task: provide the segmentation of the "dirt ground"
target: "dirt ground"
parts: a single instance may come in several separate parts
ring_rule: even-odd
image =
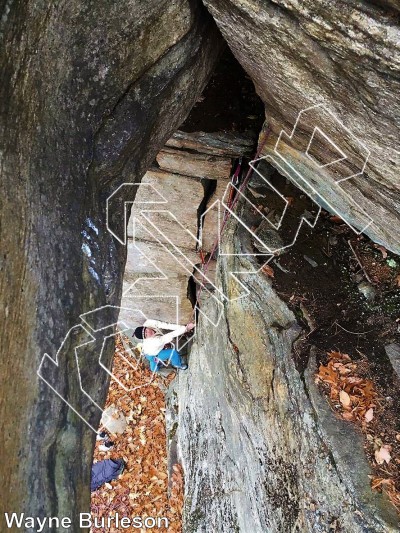
[[[317,379],[321,390],[338,416],[354,423],[365,436],[365,450],[373,472],[372,486],[378,490],[389,490],[392,501],[400,512],[400,378],[395,372],[385,351],[385,345],[400,342],[400,258],[370,241],[366,236],[358,235],[338,217],[322,211],[315,229],[303,224],[295,244],[276,256],[264,270],[266,275],[272,278],[274,288],[293,311],[305,332],[294,344],[293,355],[297,369],[302,373],[307,365],[311,347],[316,347],[319,372]],[[283,245],[291,244],[302,215],[313,221],[318,211],[317,206],[275,171],[270,179],[290,204],[279,235]],[[269,189],[255,186],[253,201],[268,218],[275,223],[279,220],[283,205]],[[260,218],[253,213],[254,228],[259,224]]]

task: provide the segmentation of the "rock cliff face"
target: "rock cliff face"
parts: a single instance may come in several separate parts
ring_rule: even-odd
[[[193,307],[189,292],[189,280],[201,265],[200,249],[204,258],[211,252],[219,230],[217,210],[207,210],[211,204],[223,198],[229,183],[234,159],[251,153],[256,138],[255,134],[240,135],[221,133],[186,133],[178,130],[157,155],[157,166],[147,172],[143,178],[134,202],[128,226],[127,261],[125,272],[120,318],[130,328],[143,324],[144,316],[169,322],[188,323],[193,315]]]
[[[244,281],[250,292],[248,298],[225,304],[223,319],[217,329],[201,321],[196,342],[191,353],[189,374],[179,377],[179,413],[178,446],[186,471],[185,531],[327,531],[339,528],[344,531],[393,531],[399,529],[398,520],[388,502],[370,491],[367,465],[359,437],[348,425],[335,419],[314,387],[312,361],[303,376],[295,369],[291,356],[292,344],[298,333],[294,316],[271,289],[267,280],[258,274]],[[236,57],[252,78],[265,105],[268,122],[272,130],[261,155],[323,206],[340,215],[356,229],[364,229],[375,240],[400,253],[398,154],[399,89],[397,3],[321,2],[204,0]],[[228,273],[249,266],[244,258],[230,257],[220,261],[220,281],[228,290],[233,283]],[[238,253],[246,247],[243,237],[232,227],[224,242],[230,252]],[[317,108],[299,116],[299,112],[317,104]],[[331,153],[327,156],[322,153],[330,145]],[[203,304],[213,309],[213,302]]]
[[[76,530],[77,511],[89,508],[89,481],[94,433],[35,375],[45,351],[55,359],[57,351],[71,327],[80,323],[80,315],[108,304],[119,305],[126,249],[106,230],[105,206],[107,197],[123,182],[140,180],[161,147],[184,119],[200,94],[222,47],[222,39],[204,7],[196,0],[156,0],[88,3],[77,0],[66,3],[1,2],[0,36],[2,41],[0,97],[1,115],[1,275],[0,290],[2,295],[0,415],[3,444],[1,511],[22,512],[35,516],[49,515],[72,516]],[[86,405],[81,393],[75,363],[74,348],[86,338],[79,326],[67,339],[56,366],[49,359],[44,372],[57,391],[85,413],[96,428],[101,412]],[[86,389],[102,405],[105,399],[108,377],[98,366],[99,344],[96,340],[85,353],[79,364]],[[100,319],[104,326],[116,322],[116,310],[106,309]],[[109,366],[113,351],[113,342],[107,342],[103,362]],[[110,217],[123,221],[123,204]]]
[[[292,357],[292,343],[298,337],[300,329],[293,314],[271,288],[269,279],[262,272],[240,279],[251,292],[248,297],[227,303],[219,326],[212,327],[201,318],[196,340],[190,355],[190,372],[179,374],[179,382],[174,387],[178,400],[172,394],[170,400],[179,409],[177,438],[179,454],[184,464],[186,489],[184,532],[188,533],[208,531],[274,532],[305,531],[311,532],[346,531],[358,532],[373,531],[398,531],[399,522],[395,512],[388,500],[371,491],[369,484],[370,469],[365,459],[362,440],[352,425],[336,418],[314,383],[315,362],[311,361],[303,376],[295,367]],[[233,297],[238,289],[229,272],[253,270],[253,260],[236,255],[247,252],[252,248],[240,230],[232,222],[225,236],[224,252],[232,255],[219,261],[219,282],[228,296]],[[218,310],[212,301],[203,301],[206,312],[216,320]]]
[[[262,154],[273,158],[272,162],[323,205],[336,212],[360,230],[370,223],[366,233],[395,252],[400,253],[398,127],[400,115],[399,32],[397,2],[313,1],[279,0],[272,2],[257,0],[204,0],[236,57],[253,80],[266,108],[266,113],[273,132]],[[317,104],[321,106],[302,115],[293,138],[289,139],[300,111]],[[281,130],[286,131],[275,150],[275,145]],[[363,175],[356,175],[362,170],[369,152],[368,162]]]
[[[1,3],[0,37],[2,41],[0,93],[2,194],[1,231],[2,357],[0,418],[3,425],[2,510],[41,515],[72,516],[76,531],[76,510],[88,510],[93,433],[35,374],[45,351],[54,358],[68,330],[80,322],[80,315],[106,305],[120,305],[126,250],[106,230],[105,199],[123,182],[138,182],[197,100],[223,45],[216,26],[200,2],[193,0],[140,0],[52,3],[18,1]],[[298,331],[294,318],[259,274],[247,280],[251,297],[226,304],[220,325],[213,329],[200,322],[188,372],[179,382],[179,450],[187,475],[186,531],[327,531],[336,519],[344,531],[391,531],[397,522],[385,499],[371,494],[360,443],[348,427],[332,419],[314,389],[311,366],[303,378],[290,360],[291,344]],[[264,102],[272,132],[262,153],[314,198],[392,250],[400,253],[397,130],[399,106],[397,2],[348,2],[204,0],[229,45],[254,82]],[[66,341],[58,367],[48,361],[48,378],[60,394],[85,409],[76,372],[74,348],[88,338],[78,328]],[[109,378],[97,369],[102,336],[87,348],[81,360],[81,379],[100,405],[104,403]],[[228,273],[238,267],[235,257],[220,262],[220,284],[229,292],[236,290]],[[165,176],[182,140],[175,138],[159,159]],[[239,251],[246,241],[232,225],[226,236],[227,250]],[[108,308],[105,316],[94,317],[92,332],[117,321],[116,310]],[[123,229],[123,201],[110,213],[112,222]],[[289,137],[300,111],[316,104],[324,104],[301,118],[294,137]],[[111,340],[103,353],[103,363],[109,367],[113,348]],[[96,427],[100,417],[99,409],[88,410],[89,421]],[[288,134],[274,147],[282,128]],[[216,312],[211,302],[204,303],[209,314]],[[356,449],[357,463],[347,460]]]
[[[222,319],[216,329],[201,319],[190,357],[190,372],[181,375],[174,388],[178,397],[178,452],[185,467],[186,497],[184,528],[186,532],[217,531],[398,531],[398,519],[388,501],[370,490],[368,468],[360,438],[347,423],[335,419],[313,383],[313,357],[303,375],[297,371],[292,359],[292,344],[300,332],[295,317],[272,290],[266,277],[259,273],[242,280],[250,291],[249,297],[225,304]],[[261,155],[321,205],[342,217],[358,231],[364,229],[371,238],[397,253],[400,249],[398,153],[399,93],[397,2],[325,2],[204,0],[236,57],[251,77],[265,105],[267,120],[272,130]],[[236,289],[228,272],[250,269],[250,260],[233,256],[219,259],[220,285],[233,294]],[[237,253],[251,247],[232,224],[225,240],[225,251]],[[214,303],[204,301],[207,314],[218,316]],[[303,110],[316,105],[309,113],[298,114]]]

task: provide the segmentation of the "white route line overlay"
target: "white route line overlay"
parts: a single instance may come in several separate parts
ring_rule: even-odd
[[[232,301],[248,295],[250,291],[240,280],[236,275],[253,274],[258,272],[279,252],[294,245],[303,223],[307,223],[311,228],[315,227],[321,211],[320,207],[313,223],[302,217],[292,243],[276,249],[272,249],[265,243],[238,216],[235,212],[228,207],[226,200],[230,186],[234,187],[237,193],[275,229],[280,230],[289,202],[255,166],[260,160],[269,160],[279,169],[282,174],[287,176],[288,172],[275,157],[268,155],[251,161],[249,165],[284,202],[285,206],[278,224],[274,225],[237,187],[232,184],[227,185],[222,201],[218,199],[210,206],[202,216],[203,217],[212,209],[218,209],[218,226],[217,243],[219,248],[221,236],[221,209],[227,211],[229,216],[233,216],[238,223],[242,225],[247,232],[266,249],[267,253],[248,253],[228,254],[218,250],[218,254],[222,256],[264,256],[269,258],[258,270],[233,272],[228,272],[243,289],[244,293],[230,300],[206,275],[200,272],[204,283],[208,283],[220,298],[211,293],[205,288],[222,306],[224,300]],[[201,241],[182,225],[175,215],[169,210],[140,209],[139,214],[142,220],[135,216],[133,220],[134,229],[137,223],[141,224],[157,243],[162,246],[191,276],[194,269],[199,271],[196,265],[164,233],[161,229],[150,220],[149,215],[153,213],[162,213],[169,216],[194,240],[197,245],[201,247]],[[118,307],[106,305],[79,316],[86,327],[79,323],[71,328],[64,339],[54,359],[45,352],[36,374],[97,434],[97,430],[40,374],[44,363],[47,359],[59,367],[58,357],[72,331],[76,328],[81,328],[88,336],[90,340],[74,347],[76,364],[81,392],[103,413],[103,410],[83,388],[77,350],[83,346],[93,343],[96,339],[89,330],[95,333],[112,326],[123,325],[123,332],[131,329],[122,320],[94,330],[84,317],[89,314],[96,312],[108,307]],[[316,124],[304,154],[320,168],[325,168],[347,158],[345,154],[330,137]],[[122,240],[113,230],[110,225],[109,214],[109,206],[110,200],[122,191],[124,187],[144,187],[151,188],[155,195],[156,199],[148,201],[135,201],[135,205],[148,204],[168,204],[168,200],[150,183],[131,183],[122,183],[106,200],[106,222],[107,230],[124,246],[127,242],[127,204],[134,202],[124,201],[124,235]],[[342,157],[323,165],[319,164],[309,153],[316,132],[328,141]],[[361,231],[357,231],[341,213],[321,196],[316,189],[279,151],[279,144],[285,131],[281,130],[273,151],[290,169],[297,176],[311,189],[312,193],[319,197],[357,233],[363,232],[373,221],[368,214],[356,206],[370,221]],[[335,182],[338,186],[341,182],[362,174],[365,168],[370,152],[366,146],[328,109],[322,103],[300,110],[289,139],[293,139],[302,114],[313,109],[320,108],[326,112],[357,142],[363,147],[367,154],[361,170],[353,175],[343,178]],[[135,230],[133,234],[134,245],[156,269],[160,276],[140,277],[125,291],[124,295],[135,289],[138,282],[145,280],[169,280],[168,276],[135,244]],[[106,339],[117,334],[115,333],[104,336],[98,360],[98,364],[127,392],[137,389],[146,385],[139,385],[129,389],[103,364],[102,359]],[[154,231],[161,235],[172,247],[173,251],[155,235]],[[215,327],[219,324],[222,314],[221,306],[216,323],[206,317]],[[310,197],[310,193],[295,180],[296,184]],[[152,298],[175,297],[170,295],[153,295]],[[341,193],[345,194],[354,206],[352,199],[341,187]],[[175,295],[178,316],[179,295]],[[139,309],[130,309],[142,314],[146,318],[143,312]],[[126,358],[121,356],[131,367],[135,368]],[[135,295],[139,298],[148,298],[149,296]],[[184,264],[177,257],[183,256]],[[148,224],[143,224],[143,218]],[[154,371],[150,381],[154,378]]]
[[[348,226],[358,235],[364,232],[374,221],[353,199],[339,184],[354,177],[362,175],[364,171],[371,153],[365,144],[360,141],[342,121],[322,103],[305,108],[300,111],[298,115],[290,136],[282,129],[274,147],[274,152],[289,168],[293,174],[284,169],[276,158],[270,155],[265,156],[254,160],[249,163],[252,168],[260,175],[255,166],[256,163],[262,160],[269,160],[273,162],[273,166],[278,167],[283,174],[291,178],[302,191],[316,201],[305,188],[296,178],[295,175],[307,186],[311,189],[311,193],[322,199],[332,212],[341,217]],[[334,186],[337,186],[342,194],[348,199],[349,203],[369,221],[359,230],[346,218],[347,214],[340,211],[318,192],[316,188],[304,175],[299,172],[279,150],[279,145],[282,141],[282,137],[286,136],[291,140],[294,138],[297,128],[302,116],[307,112],[317,109],[321,109],[325,112],[357,143],[362,147],[366,154],[361,169],[357,172],[342,178],[334,182]],[[336,163],[344,160],[348,158],[331,137],[324,132],[320,127],[316,125],[307,146],[305,154],[318,168],[326,168]],[[344,157],[342,157],[323,165],[318,164],[314,158],[310,156],[309,152],[316,130]]]
[[[81,391],[103,415],[104,411],[93,398],[85,389],[82,382],[78,353],[78,349],[91,344],[96,341],[96,337],[91,333],[96,333],[114,326],[118,326],[120,331],[104,336],[101,350],[98,359],[98,365],[107,373],[123,388],[126,393],[148,385],[154,378],[156,372],[154,370],[148,382],[128,388],[103,364],[102,359],[106,339],[133,329],[122,321],[117,321],[97,329],[93,329],[84,317],[87,315],[95,313],[104,309],[111,308],[135,312],[144,313],[139,309],[128,309],[115,306],[106,305],[97,308],[92,311],[80,315],[81,320],[85,325],[79,324],[75,325],[69,330],[59,348],[54,359],[46,353],[43,356],[37,370],[38,377],[52,389],[54,393],[72,409],[78,417],[82,419],[85,424],[97,434],[98,432],[72,404],[54,388],[52,384],[42,375],[42,368],[46,361],[50,362],[58,368],[59,366],[59,355],[72,332],[78,328],[87,334],[90,340],[76,345],[74,349],[76,367],[78,380]],[[137,368],[123,355],[119,354],[133,369]],[[169,295],[164,295],[164,297],[173,298]],[[177,313],[178,311],[178,301],[177,303]],[[146,298],[149,296],[140,296]],[[144,319],[148,318],[144,315]],[[137,361],[136,357],[133,358]]]

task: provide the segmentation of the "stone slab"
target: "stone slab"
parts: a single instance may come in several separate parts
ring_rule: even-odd
[[[399,378],[400,376],[400,345],[395,343],[393,343],[386,346],[385,345],[385,350],[387,355],[389,358],[393,368]]]
[[[251,156],[257,141],[257,134],[249,132],[247,135],[241,135],[230,132],[215,132],[211,133],[203,132],[190,132],[176,131],[166,144],[167,147],[175,148],[220,156],[229,157]]]
[[[215,155],[191,153],[170,148],[165,148],[159,152],[156,158],[157,162],[162,169],[175,173],[188,176],[212,179],[229,179],[232,166],[232,162],[230,158],[215,156]]]
[[[158,239],[164,242],[170,241],[177,246],[192,249],[196,249],[197,223],[197,210],[204,196],[204,190],[200,180],[174,174],[170,172],[156,171],[147,171],[141,183],[152,185],[150,187],[140,187],[133,205],[128,226],[128,237],[132,237],[135,230],[135,238],[142,240],[154,240]],[[148,204],[154,193],[153,186],[168,203]],[[146,217],[150,218],[153,224],[162,231],[163,235],[148,222],[140,213],[145,210],[166,211],[170,213],[146,213]],[[134,229],[134,219],[139,220]]]

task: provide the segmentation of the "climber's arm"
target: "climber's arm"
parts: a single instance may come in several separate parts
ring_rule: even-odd
[[[161,321],[151,319],[147,319],[142,326],[150,328],[156,328],[170,330],[175,330],[179,328],[186,327],[176,324],[163,322]]]
[[[159,338],[161,339],[164,344],[168,344],[169,343],[175,338],[179,336],[184,334],[187,330],[187,326],[178,326],[176,329],[166,334]]]

